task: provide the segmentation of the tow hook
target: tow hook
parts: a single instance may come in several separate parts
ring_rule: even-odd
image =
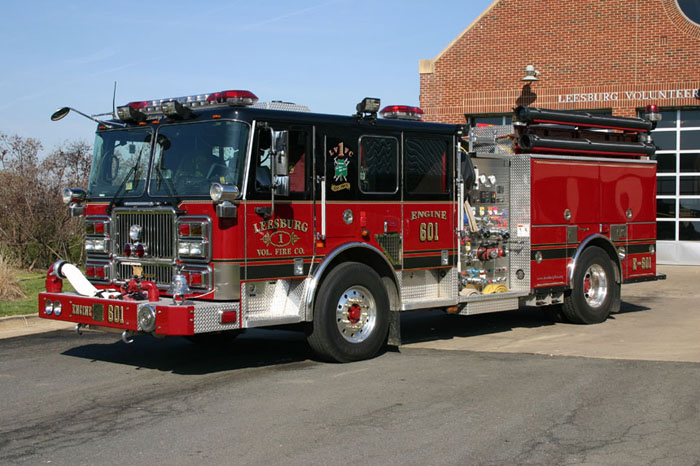
[[[78,335],[82,335],[82,328],[86,327],[85,326],[85,324],[79,323],[77,323],[75,327],[75,331]]]
[[[126,344],[130,344],[133,343],[134,340],[133,340],[131,332],[129,330],[125,330],[121,335],[121,337],[122,341]]]

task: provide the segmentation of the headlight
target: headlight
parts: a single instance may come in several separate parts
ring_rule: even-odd
[[[62,310],[62,305],[60,301],[56,301],[53,307],[53,309],[54,315],[58,316],[61,314]]]
[[[210,196],[213,201],[216,202],[220,201],[223,193],[223,187],[222,185],[218,183],[213,183],[210,189]]]
[[[222,200],[228,201],[232,201],[237,199],[240,194],[239,188],[234,185],[223,185],[219,183],[213,183],[210,189],[210,197],[214,202],[218,202]]]
[[[109,249],[108,244],[108,240],[104,239],[87,239],[85,243],[85,248],[86,252],[100,254],[107,253]]]
[[[143,229],[140,225],[136,224],[130,226],[129,232],[129,236],[132,241],[137,242],[140,240]]]
[[[72,192],[71,188],[64,188],[62,191],[62,199],[65,204],[69,204],[71,202],[72,196]]]
[[[45,305],[45,314],[49,315],[52,314],[53,310],[53,305],[51,301],[52,300],[46,300]]]
[[[69,204],[72,202],[75,203],[80,203],[84,201],[87,197],[87,193],[84,189],[80,188],[73,188],[67,187],[62,190],[62,198],[64,203]]]
[[[198,257],[202,258],[207,256],[207,243],[202,241],[190,241],[184,242],[184,241],[179,243],[178,252],[180,256]]]

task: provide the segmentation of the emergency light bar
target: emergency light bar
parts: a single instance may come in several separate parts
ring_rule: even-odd
[[[252,106],[258,101],[258,97],[250,91],[244,90],[228,90],[206,94],[194,95],[148,101],[136,101],[117,108],[117,115],[122,121],[137,122],[145,121],[147,115],[162,114],[168,117],[187,118],[191,116],[190,110],[197,109],[230,106]]]
[[[413,106],[397,105],[385,106],[379,113],[382,118],[389,119],[394,119],[409,120],[422,121],[423,115],[424,113],[421,108]]]

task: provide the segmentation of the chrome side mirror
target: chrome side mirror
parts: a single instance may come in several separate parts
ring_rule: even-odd
[[[54,112],[50,117],[52,121],[57,121],[62,119],[63,118],[70,112],[71,108],[69,107],[62,107]]]
[[[290,187],[289,176],[287,175],[278,175],[274,177],[273,188],[276,194],[283,197],[289,196]]]
[[[273,175],[284,176],[288,175],[288,131],[272,131],[272,142],[274,159],[273,168]]]

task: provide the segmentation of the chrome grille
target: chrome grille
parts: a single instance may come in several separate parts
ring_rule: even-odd
[[[115,238],[114,251],[117,256],[123,257],[122,249],[125,243],[130,242],[129,230],[132,225],[137,224],[142,227],[142,241],[147,247],[147,255],[143,260],[154,259],[175,259],[175,212],[171,209],[155,209],[147,210],[125,209],[123,210],[115,210],[114,216],[115,230]]]
[[[173,267],[168,264],[143,264],[143,279],[149,281],[153,281],[159,286],[170,286],[173,271]],[[132,270],[132,265],[121,263],[116,264],[117,281],[125,281],[131,279],[133,275]]]

